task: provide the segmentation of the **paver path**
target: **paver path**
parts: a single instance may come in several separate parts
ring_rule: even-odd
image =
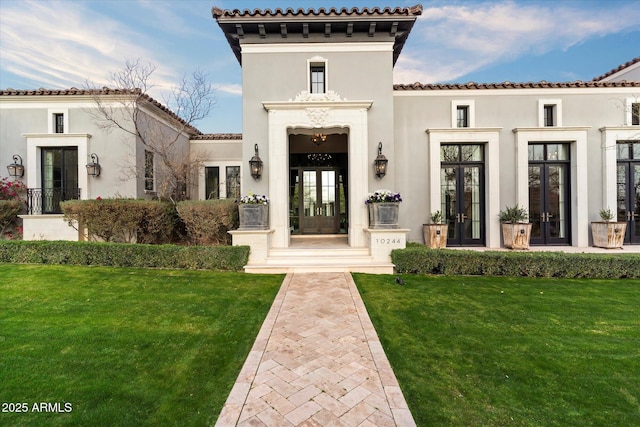
[[[296,273],[287,275],[217,422],[216,426],[416,426],[352,278],[348,273]]]

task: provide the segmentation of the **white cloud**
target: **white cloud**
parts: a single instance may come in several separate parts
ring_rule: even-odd
[[[555,49],[567,49],[588,39],[640,27],[636,4],[608,2],[604,8],[586,8],[578,3],[519,3],[508,1],[504,2],[467,3],[426,8],[416,22],[408,43],[412,48],[404,51],[396,65],[393,79],[399,83],[411,83],[418,81],[423,83],[452,80],[488,65],[511,60],[527,54],[540,55]],[[405,55],[408,50],[415,53]]]
[[[215,85],[215,89],[216,91],[225,93],[233,95],[242,95],[242,86],[239,84],[221,84],[219,85]]]
[[[60,88],[82,85],[87,79],[99,85],[105,84],[109,72],[122,69],[126,58],[142,58],[156,63],[157,56],[140,42],[144,37],[109,17],[90,10],[82,2],[73,2],[73,8],[68,3],[28,1],[3,3],[0,18],[0,52],[3,69],[12,73],[27,81],[31,80],[39,86],[47,85],[51,88]],[[169,81],[175,81],[173,72],[159,70],[154,76],[160,86],[169,86]]]

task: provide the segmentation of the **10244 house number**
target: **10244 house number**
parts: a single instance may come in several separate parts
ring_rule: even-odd
[[[377,244],[400,244],[402,243],[400,238],[376,238],[375,240]]]

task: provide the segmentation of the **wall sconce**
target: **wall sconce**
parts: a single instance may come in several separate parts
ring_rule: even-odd
[[[382,153],[382,144],[383,143],[379,142],[378,149],[378,155],[374,161],[376,177],[380,178],[385,177],[386,173],[388,161],[386,157]]]
[[[258,152],[258,144],[255,144],[254,148],[255,152],[254,156],[253,156],[249,162],[250,166],[251,175],[255,180],[259,180],[262,174],[263,166],[263,162],[260,158]]]
[[[86,165],[87,172],[89,176],[93,176],[96,177],[100,176],[101,168],[98,157],[94,152],[90,156],[92,161]]]
[[[15,179],[20,178],[24,176],[24,168],[21,156],[17,155],[13,155],[13,161],[14,163],[8,165],[7,168],[9,175]]]

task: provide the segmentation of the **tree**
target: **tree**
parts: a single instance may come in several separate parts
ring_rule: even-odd
[[[157,67],[149,63],[144,63],[139,59],[134,61],[127,60],[122,70],[111,73],[108,80],[110,87],[92,90],[93,98],[97,108],[88,111],[94,118],[98,127],[108,132],[118,129],[128,135],[134,137],[137,145],[144,148],[144,157],[133,155],[133,164],[125,165],[123,172],[127,178],[134,177],[145,181],[145,187],[150,179],[154,180],[152,187],[145,190],[154,190],[158,198],[170,201],[174,203],[187,199],[191,182],[197,175],[197,170],[203,159],[189,151],[189,138],[201,134],[194,126],[196,122],[208,116],[215,104],[214,90],[206,75],[197,69],[189,77],[185,76],[164,100],[164,105],[150,97],[148,92],[156,86],[151,79]],[[141,150],[133,149],[136,154]],[[157,121],[154,116],[163,119]],[[134,160],[144,158],[144,161]]]

